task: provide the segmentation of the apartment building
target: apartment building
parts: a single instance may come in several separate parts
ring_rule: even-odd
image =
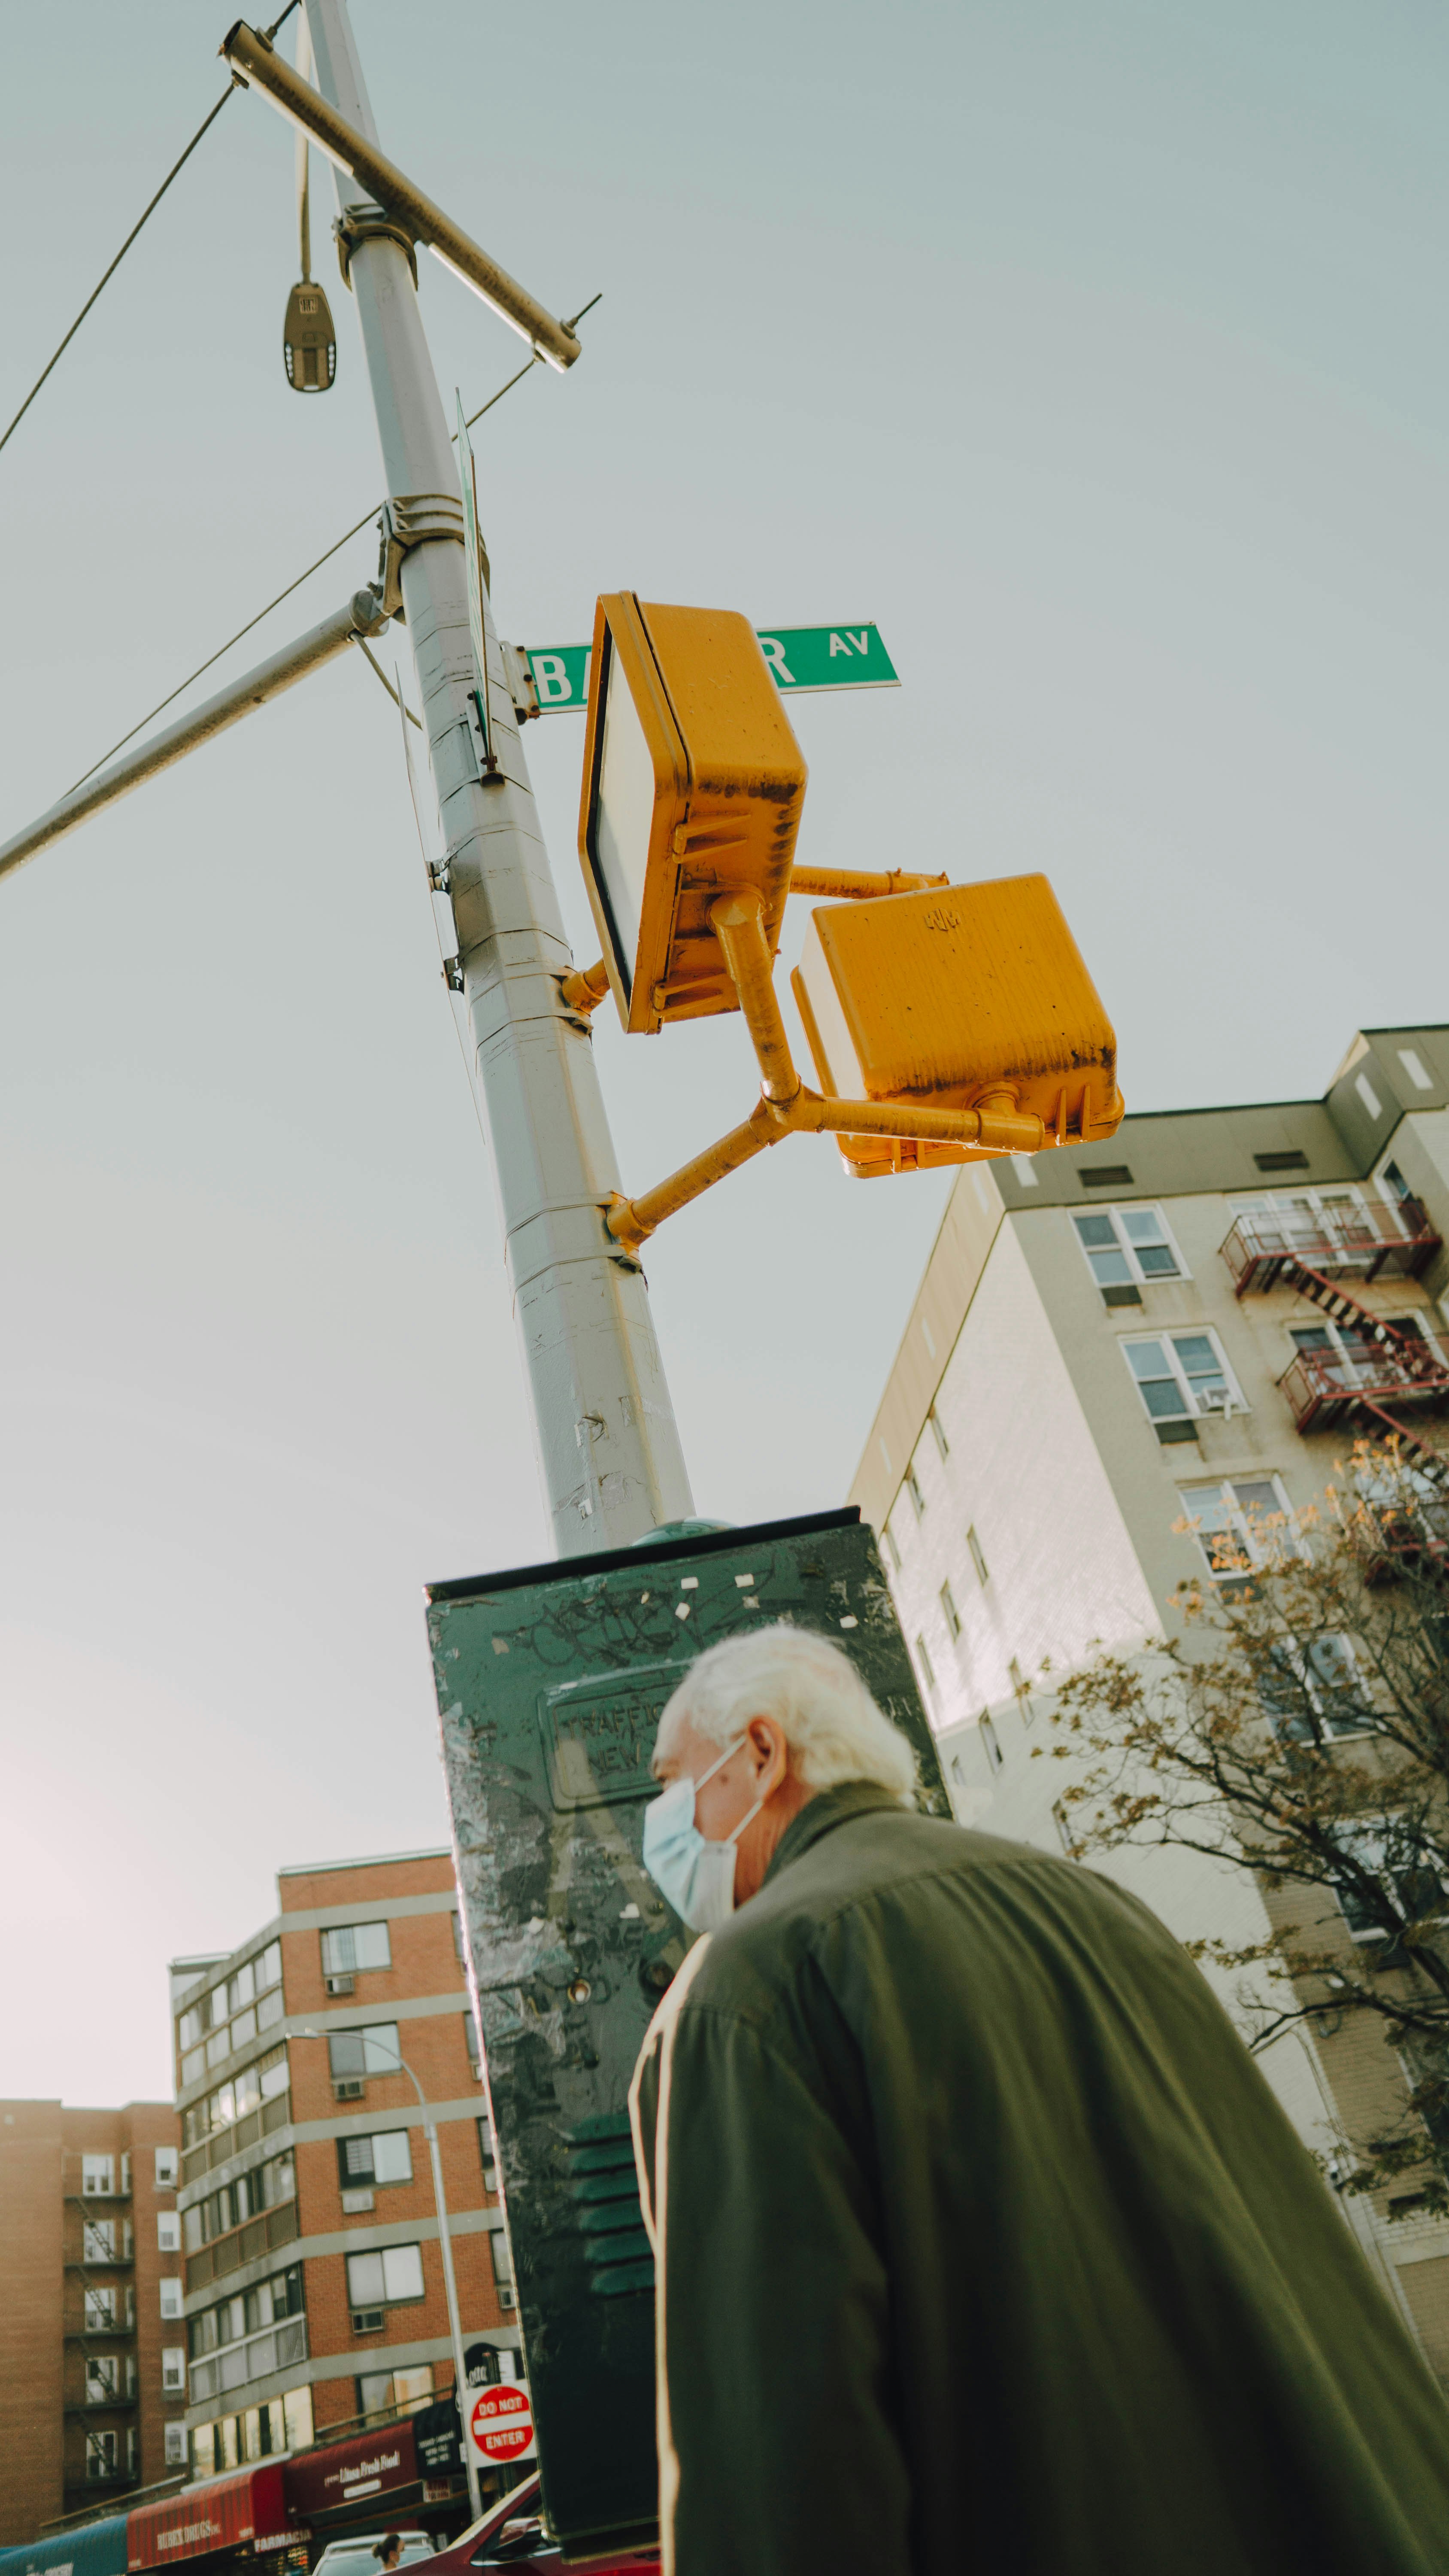
[[[1253,1517],[1313,1503],[1356,1438],[1400,1430],[1408,1443],[1448,1437],[1449,1027],[1362,1031],[1322,1099],[1128,1117],[1110,1144],[961,1167],[851,1491],[877,1532],[961,1819],[1060,1850],[1061,1763],[1032,1758],[1044,1740],[1042,1666],[1069,1671],[1100,1645],[1129,1654],[1164,1636],[1178,1582],[1212,1580],[1223,1540],[1252,1550]],[[1394,2060],[1358,2016],[1289,2032],[1261,2061],[1302,2136],[1330,2156],[1401,2100]],[[1181,1853],[1143,1851],[1093,1862],[1141,1894],[1178,1934],[1247,1943],[1268,1935],[1267,1899],[1249,1872]],[[1340,2204],[1434,2367],[1449,2385],[1449,2226],[1346,2195]]]
[[[179,2405],[167,2384],[164,2350],[178,2338],[182,2291],[177,2200],[179,2131],[170,2103],[134,2103],[119,2109],[74,2109],[50,2100],[0,2102],[0,2274],[6,2289],[0,2312],[0,2545],[31,2542],[44,2524],[166,2476],[168,2461],[185,2450]]]
[[[500,2377],[516,2376],[514,2299],[472,2018],[465,1990],[451,1853],[442,1849],[281,1870],[276,1915],[230,1955],[172,1963],[180,2154],[184,2330],[173,2358],[195,2476],[209,2476],[426,2403],[453,2385],[452,2350],[430,2161],[413,2074],[438,2131],[464,2339]]]

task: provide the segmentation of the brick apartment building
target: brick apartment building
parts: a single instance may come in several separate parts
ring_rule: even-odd
[[[192,2472],[201,2477],[300,2445],[451,2389],[454,2372],[430,2163],[417,2096],[397,2057],[411,2065],[438,2129],[465,2345],[491,2347],[499,2377],[515,2376],[518,2329],[472,2020],[465,1991],[451,1854],[441,1850],[280,1871],[277,1915],[228,1957],[172,1963],[179,2117],[188,2429]]]
[[[179,2123],[170,2103],[135,2103],[120,2109],[72,2109],[55,2100],[0,2102],[0,2275],[6,2290],[0,2313],[0,2545],[29,2543],[46,2523],[162,2478],[186,2454],[177,2348],[182,2342],[180,2233],[176,2211]]]
[[[1056,1849],[1063,1765],[1031,1757],[1044,1739],[1042,1664],[1066,1673],[1101,1645],[1130,1654],[1170,1628],[1175,1585],[1212,1579],[1222,1539],[1252,1552],[1254,1519],[1314,1503],[1359,1434],[1444,1437],[1449,1415],[1449,1028],[1361,1032],[1323,1099],[1128,1117],[1111,1143],[961,1169],[851,1491],[877,1532],[961,1819]],[[1326,2016],[1288,2032],[1259,2060],[1302,2136],[1328,2156],[1397,2123],[1403,2093],[1395,2059],[1360,2016]],[[1272,1898],[1247,1871],[1180,1851],[1138,1851],[1093,1861],[1137,1891],[1183,1939],[1206,1935],[1245,1945],[1268,1936]],[[1449,2224],[1345,2194],[1340,2205],[1431,2363],[1449,2387]],[[1342,1943],[1378,1937],[1344,1917]],[[1234,1981],[1213,1979],[1233,2011]]]

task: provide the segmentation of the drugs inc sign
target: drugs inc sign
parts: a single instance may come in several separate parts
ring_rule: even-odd
[[[779,627],[756,631],[767,664],[782,695],[817,693],[847,688],[900,686],[900,681],[876,626],[868,621],[835,626]],[[582,644],[547,648],[525,648],[540,713],[586,711],[592,647]]]
[[[486,2466],[509,2464],[535,2454],[535,2430],[531,2399],[524,2382],[505,2382],[476,2390],[468,2402],[468,2438],[476,2456]]]

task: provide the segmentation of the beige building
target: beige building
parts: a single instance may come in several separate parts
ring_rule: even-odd
[[[961,1819],[1056,1849],[1062,1764],[1030,1758],[1044,1738],[1039,1673],[1079,1665],[1097,1643],[1131,1652],[1163,1634],[1176,1584],[1203,1575],[1215,1529],[1247,1539],[1253,1514],[1310,1504],[1360,1433],[1421,1428],[1449,1404],[1449,1346],[1441,1304],[1449,1285],[1449,1027],[1362,1032],[1323,1099],[1128,1117],[1111,1143],[961,1168],[851,1491],[877,1532]],[[1371,2119],[1394,2068],[1380,2040],[1350,2023],[1339,2031],[1297,2028],[1264,2054],[1264,2069],[1303,2137],[1330,2155]],[[1346,2195],[1341,2205],[1436,2370],[1449,2383],[1449,2226]],[[1178,1852],[1139,1852],[1097,1863],[1146,1899],[1181,1937],[1262,1938],[1269,1923],[1252,1874]],[[1397,1328],[1387,1346],[1374,1338],[1377,1318]]]

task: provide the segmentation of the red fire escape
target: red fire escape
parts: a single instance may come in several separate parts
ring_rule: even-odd
[[[1343,1283],[1392,1276],[1418,1277],[1442,1246],[1420,1204],[1408,1199],[1395,1211],[1350,1205],[1316,1214],[1306,1208],[1255,1211],[1238,1219],[1221,1248],[1240,1298],[1283,1284],[1309,1300],[1337,1327],[1340,1344],[1300,1351],[1279,1382],[1300,1432],[1356,1425],[1367,1435],[1393,1436],[1415,1464],[1449,1486],[1449,1460],[1400,1417],[1449,1405],[1449,1346],[1441,1337],[1374,1313]]]

